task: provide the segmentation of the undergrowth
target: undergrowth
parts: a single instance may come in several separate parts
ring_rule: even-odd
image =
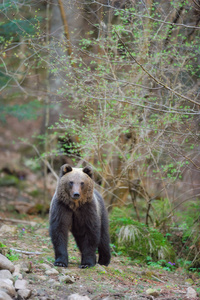
[[[173,263],[175,259],[175,253],[172,246],[162,234],[157,230],[153,228],[148,227],[144,224],[134,220],[129,216],[127,216],[126,211],[122,208],[114,208],[110,216],[110,231],[112,246],[115,253],[118,254],[128,255],[131,259],[136,261],[140,263],[147,263],[161,261],[166,263],[170,262]]]

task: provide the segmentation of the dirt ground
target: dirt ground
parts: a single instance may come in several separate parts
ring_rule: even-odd
[[[53,299],[67,299],[69,295],[76,293],[82,295],[86,295],[93,300],[103,299],[107,300],[118,299],[150,299],[177,300],[188,299],[187,292],[189,286],[198,292],[200,289],[200,276],[197,274],[190,274],[178,268],[175,272],[166,271],[162,269],[156,269],[145,266],[133,264],[127,257],[113,255],[110,265],[107,267],[97,265],[93,268],[87,269],[79,269],[80,257],[79,251],[75,244],[72,236],[70,236],[69,247],[69,268],[58,268],[53,266],[54,256],[53,249],[48,232],[48,219],[32,218],[27,219],[25,224],[23,219],[10,222],[0,219],[0,226],[7,225],[2,232],[0,227],[0,242],[7,247],[3,250],[9,254],[9,248],[15,249],[11,252],[10,258],[15,265],[19,263],[24,279],[29,281],[29,288],[33,291],[30,299],[34,300],[38,299],[42,300]],[[58,270],[59,274],[48,274],[46,267],[49,267]],[[150,295],[146,294],[148,289],[156,290]],[[69,281],[66,284],[66,275]],[[197,296],[191,299],[200,299]],[[0,218],[6,217],[0,214]],[[18,249],[23,252],[17,252]]]

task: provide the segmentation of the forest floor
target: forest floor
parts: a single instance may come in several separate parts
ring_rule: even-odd
[[[89,269],[79,269],[80,258],[80,254],[75,244],[72,236],[70,236],[69,247],[69,264],[68,268],[59,268],[53,266],[54,256],[53,249],[48,232],[48,218],[42,219],[37,217],[26,217],[26,223],[24,217],[18,224],[17,220],[12,222],[4,221],[0,220],[0,226],[4,225],[0,229],[0,242],[7,246],[4,251],[9,251],[9,248],[14,248],[9,257],[15,265],[20,265],[21,271],[23,278],[29,282],[29,288],[33,291],[30,299],[34,300],[38,299],[42,300],[55,299],[67,299],[69,295],[77,293],[92,300],[96,300],[103,299],[107,300],[118,299],[160,299],[167,300],[199,299],[199,297],[193,298],[188,297],[188,289],[196,290],[198,295],[200,284],[200,278],[198,274],[190,274],[181,269],[177,269],[173,272],[146,266],[133,264],[127,257],[113,255],[110,265],[106,267],[98,265]],[[10,218],[10,216],[0,214],[1,218]],[[26,251],[24,253],[16,252],[16,250]],[[58,270],[55,275],[53,271]]]

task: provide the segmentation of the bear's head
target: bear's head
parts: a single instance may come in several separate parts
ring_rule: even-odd
[[[74,168],[69,165],[70,164],[66,164],[61,167],[60,171],[60,175],[57,189],[57,193],[59,201],[63,201],[66,204],[72,209],[74,210],[83,204],[87,202],[91,202],[93,197],[94,182],[92,178],[93,176],[92,168],[88,166],[84,167],[83,169],[81,168]]]

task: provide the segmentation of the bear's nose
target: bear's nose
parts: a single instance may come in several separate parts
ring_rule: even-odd
[[[80,196],[80,194],[78,193],[74,193],[73,196],[74,199],[78,199]]]

